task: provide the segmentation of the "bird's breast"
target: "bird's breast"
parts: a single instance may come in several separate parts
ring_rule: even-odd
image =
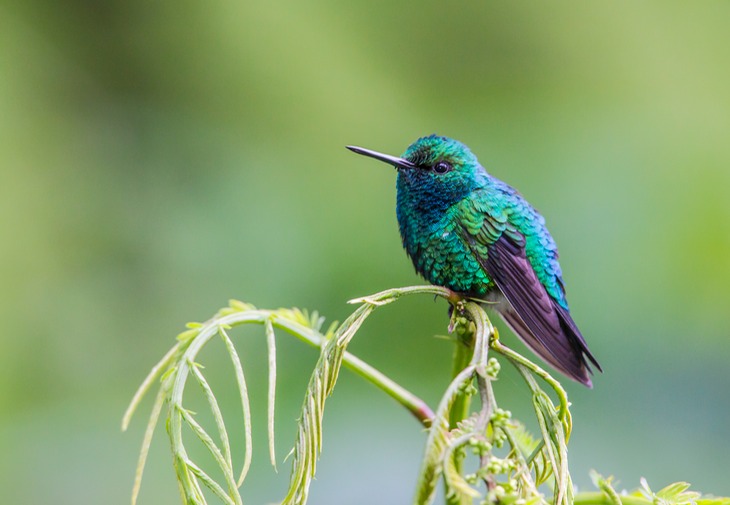
[[[418,273],[433,284],[446,287],[454,291],[480,297],[484,296],[494,286],[475,255],[464,240],[460,224],[454,216],[444,215],[440,220],[433,222],[418,219],[406,213],[398,216],[404,247]]]

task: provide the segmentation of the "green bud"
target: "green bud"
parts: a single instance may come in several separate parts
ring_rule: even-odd
[[[489,377],[496,378],[498,374],[501,369],[501,365],[496,358],[489,358],[488,363],[486,368],[486,372]]]

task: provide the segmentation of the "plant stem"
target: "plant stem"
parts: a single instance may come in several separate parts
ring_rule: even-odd
[[[575,505],[612,505],[613,503],[611,499],[603,492],[583,492],[575,495],[573,503]],[[621,495],[620,499],[623,505],[651,505],[652,502],[643,497],[628,495]]]
[[[380,389],[408,410],[419,420],[423,426],[427,428],[431,426],[434,417],[434,413],[428,405],[424,401],[389,378],[379,371],[348,352],[344,352],[343,365],[355,373]]]
[[[433,419],[434,413],[427,403],[376,369],[352,354],[346,351],[343,356],[343,365],[387,394],[408,410],[426,428],[430,427]],[[274,325],[283,329],[313,347],[320,348],[328,341],[319,332],[306,328],[284,319],[274,319]]]
[[[452,406],[449,416],[449,428],[452,430],[456,428],[458,423],[468,416],[471,402],[471,395],[465,391],[461,391],[457,396]],[[452,380],[469,364],[474,347],[470,347],[463,341],[459,338],[455,344],[452,365]],[[473,344],[473,339],[470,340]]]
[[[457,323],[458,337],[455,342],[452,364],[452,378],[456,378],[471,362],[474,354],[475,332],[475,326],[471,324],[471,321],[463,319]],[[453,430],[469,415],[471,404],[471,392],[465,387],[458,392],[449,413],[449,429]],[[464,448],[458,448],[454,455],[454,465],[457,472],[463,475],[463,464],[465,456]],[[462,505],[459,495],[446,496],[446,504],[451,505]],[[464,310],[462,307],[452,305],[454,311]]]

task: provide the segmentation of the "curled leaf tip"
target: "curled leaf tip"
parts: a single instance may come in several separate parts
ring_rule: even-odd
[[[184,343],[188,342],[194,338],[196,336],[197,336],[200,330],[197,328],[193,328],[195,329],[190,329],[183,332],[177,335],[176,339],[180,342]]]
[[[255,310],[255,306],[249,303],[246,303],[239,300],[233,299],[229,299],[229,307],[233,309],[238,311],[242,311]]]
[[[348,304],[366,304],[374,306],[382,306],[388,304],[391,300],[377,300],[371,297],[362,297],[354,299],[347,301]]]

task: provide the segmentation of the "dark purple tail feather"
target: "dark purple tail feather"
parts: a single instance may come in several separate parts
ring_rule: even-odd
[[[524,343],[529,348],[542,359],[550,365],[568,377],[592,389],[592,382],[589,374],[593,372],[586,358],[598,369],[602,371],[600,366],[588,349],[583,338],[569,314],[561,310],[557,310],[561,323],[562,332],[559,345],[548,347],[549,343],[544,344],[533,333],[525,322],[511,306],[504,308],[498,312],[505,322]],[[570,351],[565,352],[566,344],[568,344]]]

